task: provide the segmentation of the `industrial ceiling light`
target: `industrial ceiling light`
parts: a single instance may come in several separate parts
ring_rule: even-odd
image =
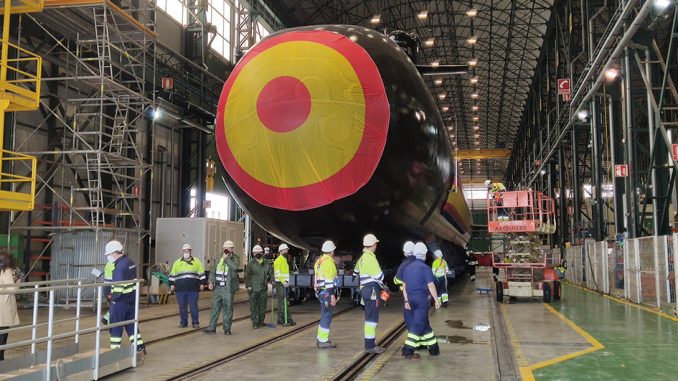
[[[476,44],[477,40],[477,37],[473,36],[469,38],[468,37],[467,42],[468,44],[472,45]]]
[[[437,86],[439,86],[443,84],[443,80],[441,79],[436,79],[435,81],[434,79],[434,84]]]
[[[479,106],[475,105],[473,106],[472,107],[472,111],[477,111],[479,110]]]
[[[479,125],[475,125],[474,127],[473,125],[473,129],[477,131],[478,129],[479,131],[480,127]]]
[[[468,65],[471,67],[475,67],[477,65],[478,61],[476,58],[473,58],[468,61]]]
[[[480,136],[479,134],[475,134],[474,136],[477,140],[478,138],[479,140]]]
[[[376,14],[370,19],[370,23],[374,25],[380,24],[381,21],[380,14]]]
[[[586,120],[588,116],[589,115],[587,110],[582,110],[577,113],[577,115],[578,119],[583,122],[586,121]]]
[[[611,68],[605,71],[605,76],[608,80],[612,80],[616,79],[619,75],[619,70],[615,68]]]
[[[473,118],[472,116],[472,120],[476,122],[479,121],[479,117],[478,116],[474,116]],[[476,125],[474,128],[477,127]]]
[[[449,131],[453,131],[454,129],[454,127],[453,126],[449,126],[448,129]]]
[[[472,77],[471,79],[470,77],[470,81],[472,84],[476,84],[478,81],[478,77]]]
[[[435,38],[433,37],[430,38],[424,41],[424,45],[427,47],[433,47],[435,43]]]
[[[447,112],[449,111],[449,107],[447,106],[445,106],[441,108],[442,112]]]
[[[471,17],[475,17],[477,14],[477,10],[472,8],[473,9],[469,9],[466,13],[467,16]]]
[[[654,5],[655,7],[659,9],[663,9],[670,5],[671,1],[669,0],[655,0]]]
[[[475,99],[479,98],[479,94],[477,93],[472,93],[471,96],[471,98]]]
[[[431,62],[431,66],[434,67],[438,67],[440,65],[440,61],[438,60]]]
[[[159,119],[162,115],[162,114],[159,108],[158,109],[154,109],[151,111],[151,115],[154,120],[155,120]]]
[[[438,94],[438,98],[441,100],[444,100],[446,98],[446,94],[444,93],[440,93],[442,94]]]
[[[428,16],[428,10],[426,9],[419,12],[416,17],[420,20],[426,20]]]

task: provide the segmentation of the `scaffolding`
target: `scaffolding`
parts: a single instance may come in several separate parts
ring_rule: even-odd
[[[25,233],[30,241],[39,244],[39,254],[31,257],[30,270],[44,278],[48,276],[46,262],[73,248],[50,246],[55,236],[94,232],[94,247],[102,246],[104,239],[120,238],[126,246],[139,246],[148,232],[144,229],[141,197],[146,178],[150,176],[152,157],[146,157],[145,146],[153,136],[156,36],[154,23],[155,11],[152,2],[60,0],[46,3],[45,10],[26,21],[39,28],[53,43],[46,58],[50,64],[50,74],[46,80],[52,99],[41,102],[41,112],[47,116],[18,147],[28,146],[29,139],[46,124],[49,138],[47,150],[26,152],[40,157],[37,193],[43,202],[36,213],[17,214],[11,221],[10,234]],[[105,259],[97,253],[90,257],[92,263],[77,263],[81,267],[101,265]],[[74,274],[59,274],[68,278]]]

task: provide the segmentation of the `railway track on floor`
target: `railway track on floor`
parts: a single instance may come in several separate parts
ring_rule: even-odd
[[[171,377],[167,380],[189,380],[205,374],[211,370],[266,347],[311,328],[317,327],[320,318],[306,324],[298,326],[274,338],[245,348],[239,351],[210,362],[193,369]],[[356,308],[355,306],[351,306],[333,314],[334,317],[344,314]],[[248,319],[249,316],[236,319],[232,322]],[[177,335],[172,336],[177,338]]]
[[[354,380],[376,360],[378,356],[385,354],[386,352],[382,354],[377,354],[364,352],[360,356],[332,378],[333,381],[345,381]],[[378,345],[387,349],[391,347],[406,329],[405,322],[403,322],[391,330],[379,341]]]

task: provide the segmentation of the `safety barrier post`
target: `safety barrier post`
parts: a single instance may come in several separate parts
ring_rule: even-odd
[[[633,268],[635,272],[636,284],[636,303],[642,303],[642,279],[640,269],[641,269],[640,260],[640,239],[633,239],[635,252],[634,255],[634,266]]]
[[[51,375],[51,365],[53,337],[54,303],[55,294],[53,289],[49,291],[49,300],[48,323],[48,336],[46,357],[45,364],[46,362],[45,375],[45,380],[50,381],[52,380]]]
[[[132,367],[137,367],[137,359],[136,355],[138,335],[138,318],[140,291],[139,287],[141,283],[137,282],[135,286],[135,300],[134,323],[134,339],[133,344],[131,347]]]
[[[664,236],[663,255],[663,265],[665,270],[662,275],[664,278],[666,290],[666,300],[668,306],[671,302],[671,290],[669,276],[670,272],[669,257],[669,246],[672,242],[672,237],[667,235],[668,236]]]
[[[674,296],[675,294],[674,303],[674,307],[676,312],[678,312],[678,276],[676,276],[676,272],[678,272],[678,234],[673,234],[673,249],[672,253],[673,261],[674,283]]]
[[[32,336],[31,353],[35,355],[36,353],[36,342],[35,342],[37,335],[38,312],[39,302],[39,285],[36,284],[34,287],[35,291],[34,292],[33,315]]]
[[[659,309],[661,306],[660,283],[660,273],[658,251],[659,236],[653,236],[653,255],[654,263],[655,293],[655,297],[656,305]]]
[[[97,303],[96,322],[95,345],[95,354],[93,374],[93,379],[98,381],[99,375],[100,353],[101,326],[101,308],[102,290],[102,286],[97,286]],[[110,324],[110,317],[109,322]]]
[[[80,287],[82,285],[82,281],[78,281],[77,295],[76,306],[76,311],[75,330],[76,334],[75,335],[75,343],[78,344],[79,342],[80,320],[81,315],[80,311],[81,305],[81,291],[82,291]]]
[[[630,299],[630,268],[629,270],[630,264],[629,256],[630,258],[629,251],[629,240],[627,239],[624,243],[623,252],[623,256],[624,260],[623,267],[624,279],[623,277],[624,293],[624,298]]]

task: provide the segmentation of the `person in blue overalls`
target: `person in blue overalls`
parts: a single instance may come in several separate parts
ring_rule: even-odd
[[[400,265],[394,278],[394,283],[399,286],[401,290],[404,290],[403,283],[402,279],[405,268],[416,259],[413,253],[414,248],[415,244],[411,241],[406,241],[403,247],[403,252],[405,257],[403,261]],[[403,308],[403,315],[406,326],[409,331],[410,327],[411,317],[412,314],[410,309]]]
[[[136,283],[135,282],[116,284],[111,287],[110,318],[110,324],[131,320],[135,318]],[[122,244],[118,241],[114,240],[107,243],[105,249],[106,254],[113,256],[115,267],[113,271],[112,282],[131,281],[136,279],[137,271],[135,263],[124,254]],[[140,332],[134,332],[134,323],[123,325],[129,337],[130,344],[136,344],[137,353],[146,354],[145,346],[142,338]],[[110,349],[117,349],[121,347],[123,326],[110,327]]]
[[[436,356],[440,353],[436,338],[429,321],[429,311],[431,296],[435,304],[435,308],[439,309],[441,304],[438,298],[432,272],[430,268],[425,263],[427,248],[423,242],[417,242],[414,249],[415,260],[405,268],[401,279],[404,284],[404,308],[411,311],[411,321],[408,328],[408,335],[402,351],[403,357],[407,359],[420,358],[414,351],[421,347],[427,347],[431,356]]]

